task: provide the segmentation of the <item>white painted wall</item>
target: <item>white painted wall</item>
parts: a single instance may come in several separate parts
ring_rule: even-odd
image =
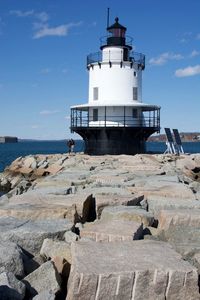
[[[105,111],[105,107],[99,107],[89,108],[89,117],[90,119],[89,126],[98,126],[102,127],[105,126],[105,113],[106,115],[106,126],[114,126],[119,127],[124,126],[124,107],[119,107],[115,106],[117,107],[106,107],[106,113]],[[125,107],[126,122],[126,127],[133,126],[141,126],[141,115],[141,108],[131,107]],[[93,121],[93,109],[98,109],[98,121]],[[138,110],[138,116],[137,118],[133,118],[132,114],[132,110],[133,108]]]
[[[136,65],[131,68],[129,63],[123,63],[123,66],[121,68],[120,63],[113,63],[111,67],[110,67],[109,63],[102,63],[100,68],[98,64],[93,66],[89,71],[89,103],[97,105],[102,105],[111,104],[115,105],[120,104],[130,104],[133,100],[133,87],[138,87],[138,102],[142,102],[142,71],[137,69]],[[93,87],[98,87],[99,93],[99,100],[93,100]],[[136,72],[137,76],[134,76],[134,71]]]
[[[102,61],[101,65],[95,64],[89,69],[89,103],[97,105],[102,105],[111,104],[115,105],[120,104],[130,104],[133,100],[133,87],[136,87],[138,90],[138,97],[137,101],[142,103],[142,70],[138,70],[138,65],[134,63],[131,68],[131,63],[123,60],[123,51],[124,51],[122,47],[105,47],[102,51]],[[98,92],[99,96],[98,100],[94,100],[93,91],[94,87],[98,87]],[[111,61],[112,65],[109,64]],[[133,75],[136,73],[136,76]]]

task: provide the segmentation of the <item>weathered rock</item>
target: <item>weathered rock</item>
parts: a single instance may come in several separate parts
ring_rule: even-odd
[[[96,218],[95,205],[95,200],[90,194],[82,193],[83,194],[55,195],[43,193],[33,190],[21,195],[11,197],[8,204],[0,205],[0,216],[12,216],[21,219],[51,219],[66,218],[70,220],[75,223],[79,221],[83,222],[87,221],[91,221]]]
[[[110,220],[114,219],[121,220],[135,221],[141,223],[143,223],[144,226],[150,226],[153,224],[154,220],[153,214],[150,213],[138,206],[130,206],[118,205],[120,206],[115,206],[105,207],[102,212],[101,217],[101,219],[106,220]]]
[[[160,211],[158,218],[159,224],[159,229],[166,230],[175,226],[181,225],[184,226],[191,226],[195,228],[200,228],[200,209],[175,209],[171,210],[164,210]]]
[[[25,295],[25,287],[24,283],[23,283],[17,279],[13,273],[9,272],[4,272],[0,274],[0,299],[3,300],[11,299],[14,300],[23,300]]]
[[[23,254],[21,250],[16,244],[9,241],[5,242],[5,241],[0,240],[0,272],[11,272],[15,275],[19,277],[23,277],[24,273],[23,260]]]
[[[95,189],[94,192],[94,196],[96,204],[96,213],[98,218],[100,218],[102,211],[105,207],[110,206],[124,205],[127,206],[134,206],[139,205],[142,200],[144,199],[144,197],[142,193],[136,193],[124,195],[116,194],[109,193],[105,188],[103,194],[103,189],[101,194],[95,193]]]
[[[0,220],[0,236],[1,240],[7,241],[11,241],[16,243],[22,248],[34,256],[38,254],[42,245],[44,238],[63,238],[65,231],[72,229],[73,224],[66,219],[44,220],[37,220],[33,221],[27,220],[20,221],[14,218],[8,218],[2,217]]]
[[[83,229],[81,229],[80,234],[81,238],[84,237],[90,238],[98,242],[101,241],[111,242],[116,241],[128,241],[142,238],[143,234],[143,225],[140,223],[132,221],[121,220],[112,219],[114,220],[105,221],[107,220],[102,220],[92,223],[87,223],[85,224]]]
[[[175,198],[171,198],[155,196],[147,196],[149,197],[141,202],[140,203],[143,208],[148,210],[149,212],[153,213],[155,218],[157,218],[159,213],[161,210],[178,209],[200,209],[200,201],[191,199],[190,198],[186,199],[178,198],[180,197]]]
[[[33,156],[29,156],[23,160],[23,167],[26,168],[31,168],[32,165],[36,163],[36,161],[34,157]]]
[[[135,300],[144,299],[153,300],[158,299],[195,300],[199,299],[198,284],[198,274],[196,269],[187,262],[183,261],[180,255],[175,252],[168,244],[162,242],[148,241],[139,241],[111,243],[81,242],[72,243],[72,265],[68,285],[68,291],[67,300],[86,299],[101,299],[108,300],[112,299]]]
[[[79,240],[79,236],[73,232],[71,231],[66,231],[64,235],[64,238],[65,242],[69,243],[70,244],[75,241]]]
[[[46,290],[44,291],[43,291],[34,297],[33,296],[33,300],[55,300],[55,295],[52,291]]]
[[[130,187],[129,190],[135,192],[142,192],[146,198],[159,197],[163,197],[175,199],[177,198],[182,199],[191,199],[195,200],[195,196],[192,190],[186,185],[182,183],[172,182],[163,181],[159,180],[151,179],[151,177],[150,177],[144,181],[140,181],[135,184],[135,187]]]
[[[23,281],[25,284],[28,291],[31,296],[36,296],[34,295],[39,294],[45,291],[50,291],[54,293],[55,294],[60,290],[61,280],[60,276],[55,268],[53,262],[49,261],[40,266],[39,268],[24,278]]]
[[[44,257],[48,260],[49,259],[57,256],[60,257],[64,258],[67,262],[71,263],[71,249],[70,244],[67,243],[63,241],[57,241],[50,239],[44,239],[40,252],[40,255]]]

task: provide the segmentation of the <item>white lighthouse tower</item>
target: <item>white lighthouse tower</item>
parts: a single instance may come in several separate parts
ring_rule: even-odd
[[[71,107],[71,131],[79,134],[85,140],[85,153],[92,154],[132,154],[145,152],[145,142],[150,135],[160,130],[160,106],[146,104],[142,102],[142,72],[145,68],[145,55],[132,51],[132,38],[126,36],[126,27],[119,24],[119,20],[117,17],[114,24],[107,27],[107,36],[101,39],[100,51],[87,56],[87,68],[89,72],[89,99],[87,104],[78,105]]]

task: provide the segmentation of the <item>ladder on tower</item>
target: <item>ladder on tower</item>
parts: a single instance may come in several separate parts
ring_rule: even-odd
[[[179,155],[182,153],[183,155],[184,151],[182,145],[181,139],[179,134],[178,129],[173,129],[173,136],[170,129],[171,128],[164,128],[167,140],[166,142],[167,148],[165,152],[163,153],[169,153]],[[174,139],[173,137],[174,135]],[[175,138],[175,142],[174,140]]]

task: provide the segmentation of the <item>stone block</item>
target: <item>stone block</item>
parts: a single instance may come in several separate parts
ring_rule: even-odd
[[[171,210],[161,210],[158,216],[159,225],[159,229],[166,230],[167,230],[172,227],[180,225],[185,226],[191,226],[195,228],[200,228],[200,209],[175,209]]]
[[[121,220],[121,219],[117,220],[113,219],[114,220],[105,221],[107,220],[102,220],[95,222],[91,223],[87,223],[85,224],[83,229],[80,230],[80,237],[83,238],[89,238],[98,242],[101,241],[111,242],[116,241],[129,241],[142,238],[143,234],[143,225],[140,223],[132,221]]]
[[[141,223],[143,223],[144,226],[150,226],[153,224],[154,220],[153,214],[148,212],[140,207],[138,206],[130,206],[118,205],[120,206],[115,206],[105,207],[102,212],[101,217],[101,219],[106,220],[110,220],[114,219],[121,220],[133,221]]]
[[[25,284],[30,296],[37,296],[35,295],[46,291],[51,291],[55,294],[56,293],[60,290],[61,280],[61,278],[56,269],[51,261],[48,261],[40,266],[38,269],[31,273],[22,280]]]
[[[143,299],[154,300],[176,300],[195,300],[199,299],[198,282],[198,274],[196,269],[187,262],[182,260],[180,255],[173,250],[167,243],[141,240],[143,241],[103,243],[89,242],[77,242],[72,244],[72,265],[68,285],[68,291],[67,300],[98,300],[102,299],[107,300],[121,299],[126,300],[139,300]]]
[[[48,239],[44,239],[40,252],[40,255],[44,257],[48,260],[49,259],[57,256],[60,257],[64,258],[67,262],[71,263],[71,249],[70,244],[69,244],[64,241],[58,241],[50,239],[46,238]]]
[[[62,238],[66,230],[71,230],[73,224],[66,219],[46,220],[37,220],[33,221],[27,220],[20,221],[20,220],[14,218],[10,218],[2,217],[0,220],[0,236],[1,240],[6,241],[11,241],[16,243],[25,250],[34,256],[38,254],[41,248],[44,238]]]
[[[148,196],[147,199],[146,199],[141,202],[141,206],[144,208],[147,208],[148,206],[148,211],[152,213],[153,213],[154,217],[157,218],[161,210],[182,209],[200,209],[200,201],[188,198],[189,199],[183,199],[178,197],[176,198],[172,198],[156,196]]]

